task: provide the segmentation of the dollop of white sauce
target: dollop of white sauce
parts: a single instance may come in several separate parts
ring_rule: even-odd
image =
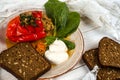
[[[67,51],[68,50],[67,47],[63,41],[59,40],[56,39],[49,47],[49,51],[48,49],[45,53],[45,57],[50,61],[55,64],[60,64],[67,60],[69,57]]]

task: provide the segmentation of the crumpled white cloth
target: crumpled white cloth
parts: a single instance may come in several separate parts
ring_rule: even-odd
[[[92,69],[94,70],[92,70],[85,75],[85,78],[84,76],[82,80],[96,80],[97,73],[99,68],[97,67],[99,66],[96,66]]]
[[[78,11],[81,14],[88,17],[90,19],[94,22],[100,27],[101,27],[101,31],[106,34],[110,35],[116,39],[116,40],[120,41],[120,0],[108,0],[110,1],[106,0],[70,0],[67,4],[69,5],[70,9],[74,11]]]

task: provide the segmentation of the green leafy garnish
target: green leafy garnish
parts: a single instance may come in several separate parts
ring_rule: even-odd
[[[66,25],[69,12],[69,10],[67,6],[64,2],[61,2],[57,0],[49,0],[45,5],[46,12],[48,17],[52,19],[53,23],[56,27],[56,33],[61,27],[65,27]]]
[[[75,43],[72,42],[64,39],[61,39],[66,45],[69,50],[71,50],[75,48]]]
[[[20,23],[22,26],[26,26],[31,25],[35,27],[37,26],[35,22],[35,18],[31,15],[33,14],[26,13],[22,13],[21,15],[20,13]]]
[[[56,39],[61,40],[65,43],[68,49],[71,50],[75,48],[75,44],[73,42],[66,40],[62,38],[57,38],[53,36],[49,36],[45,38],[47,46],[48,45],[49,45],[53,43]]]
[[[56,37],[52,36],[48,36],[44,39],[46,40],[46,44],[49,45],[53,43],[56,39]]]
[[[52,19],[52,21],[55,26],[54,33],[54,37],[50,37],[46,38],[47,44],[51,45],[50,44],[57,38],[57,39],[61,39],[67,46],[69,50],[70,48],[70,50],[75,48],[75,44],[73,42],[63,39],[68,36],[77,30],[78,27],[80,22],[80,17],[79,13],[75,12],[70,12],[65,2],[61,2],[57,0],[48,0],[48,2],[44,5],[45,7],[46,12],[48,17]]]
[[[66,27],[59,29],[58,33],[57,31],[57,36],[60,37],[64,38],[65,37],[66,37],[76,31],[79,25],[80,21],[80,15],[76,12],[70,12],[67,20]]]

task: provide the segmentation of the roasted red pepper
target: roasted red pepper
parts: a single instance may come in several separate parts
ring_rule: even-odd
[[[42,12],[37,11],[33,11],[35,12],[32,12],[32,15],[36,18],[38,19],[35,20],[36,26],[37,27],[35,27],[31,25],[24,26],[20,24],[20,16],[18,16],[11,20],[8,24],[7,32],[6,35],[8,38],[9,39],[14,42],[21,42],[32,41],[40,39],[45,37],[46,35],[45,30],[43,26],[43,24],[41,20],[42,16]]]
[[[42,12],[40,11],[33,11],[32,14],[35,18],[42,18]]]

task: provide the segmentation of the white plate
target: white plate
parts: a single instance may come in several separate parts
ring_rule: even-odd
[[[78,28],[77,31],[73,33],[70,37],[70,40],[74,42],[76,46],[75,49],[75,50],[72,56],[65,62],[52,68],[46,73],[43,75],[39,77],[43,78],[47,78],[56,77],[67,72],[75,66],[79,60],[81,60],[82,55],[84,48],[84,41],[80,30]],[[28,10],[23,10],[19,11],[16,13],[10,16],[3,21],[0,25],[0,52],[8,48],[6,46],[6,40],[5,42],[6,36],[6,29],[7,25],[11,18],[12,20],[13,18],[21,13],[28,11],[33,11],[38,10],[39,12],[39,9],[26,9]],[[11,76],[9,75],[4,75],[5,72],[6,74],[6,72],[2,70],[2,72],[0,76],[1,77],[3,78],[7,76],[9,78],[8,80],[12,79],[11,78]],[[7,79],[2,79],[5,80]]]

